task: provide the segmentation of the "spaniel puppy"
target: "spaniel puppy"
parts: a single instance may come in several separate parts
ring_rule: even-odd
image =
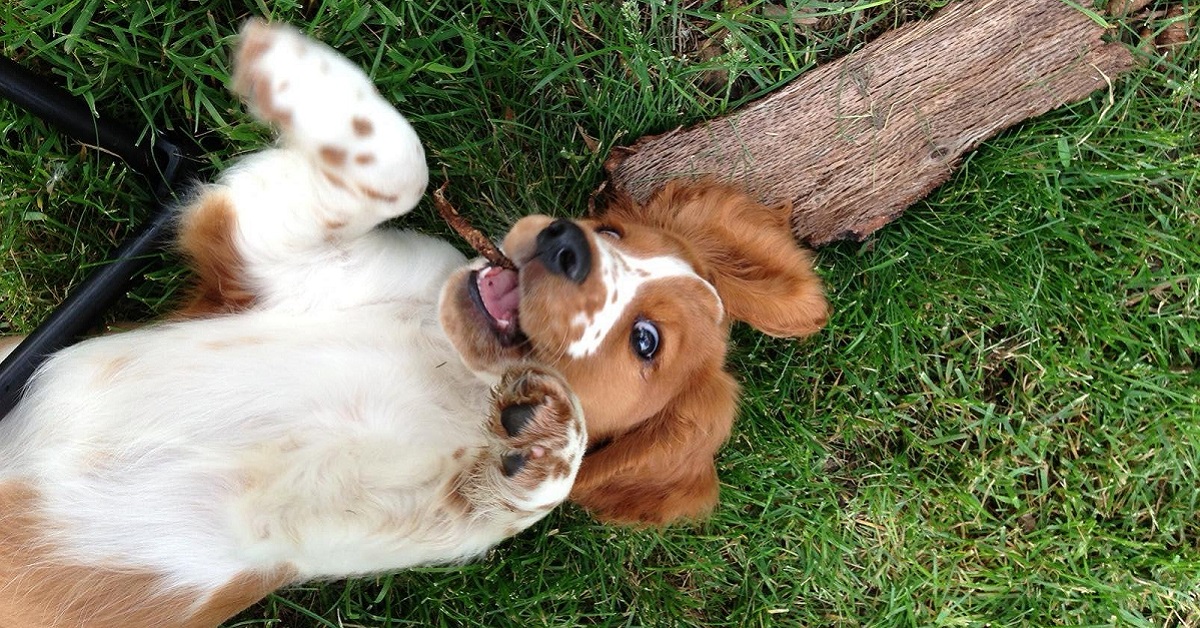
[[[181,209],[179,239],[199,279],[195,300],[172,320],[143,329],[90,340],[54,355],[32,380],[21,403],[0,424],[0,626],[213,626],[286,583],[397,570],[411,565],[465,560],[532,524],[568,496],[603,520],[650,525],[703,516],[717,501],[714,453],[728,437],[737,407],[737,384],[723,366],[731,323],[740,319],[772,335],[800,337],[818,331],[828,310],[808,253],[793,241],[783,209],[765,207],[731,186],[670,183],[643,206],[618,197],[601,215],[576,221],[529,216],[516,223],[502,243],[517,271],[467,261],[448,244],[419,234],[375,227],[414,208],[428,181],[423,152],[412,130],[345,58],[285,27],[250,23],[242,34],[233,85],[257,116],[281,129],[280,146],[248,156]]]

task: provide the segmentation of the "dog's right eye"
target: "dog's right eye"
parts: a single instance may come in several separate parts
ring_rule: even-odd
[[[593,230],[598,234],[617,240],[621,239],[622,235],[618,229],[614,227],[606,225],[600,225]]]
[[[642,360],[649,361],[653,359],[659,347],[660,341],[659,331],[655,324],[647,320],[639,319],[634,324],[630,338],[633,350]]]

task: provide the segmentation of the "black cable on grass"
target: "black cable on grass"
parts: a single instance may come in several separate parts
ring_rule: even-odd
[[[87,331],[127,289],[135,277],[142,274],[156,251],[170,240],[173,225],[172,214],[168,208],[174,185],[187,177],[191,169],[184,151],[176,144],[161,136],[155,136],[138,145],[138,134],[124,125],[95,117],[86,103],[46,81],[9,59],[0,57],[0,95],[79,141],[119,157],[154,184],[157,206],[148,220],[117,249],[110,261],[102,265],[70,293],[60,306],[26,338],[0,364],[0,420],[17,404],[28,380],[49,355],[71,344]]]

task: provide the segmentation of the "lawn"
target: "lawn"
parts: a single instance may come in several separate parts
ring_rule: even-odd
[[[949,182],[866,242],[826,246],[817,258],[835,312],[826,331],[803,343],[767,338],[747,328],[735,328],[730,363],[746,388],[741,418],[719,460],[723,503],[708,522],[658,531],[604,527],[569,505],[470,566],[415,570],[386,577],[300,586],[281,592],[230,622],[229,626],[768,626],[1025,626],[1058,625],[1200,626],[1200,170],[1200,38],[1194,35],[1170,60],[1154,58],[1104,91],[999,135],[973,154]],[[200,138],[212,170],[268,141],[267,129],[251,122],[224,89],[233,34],[251,13],[292,21],[364,65],[424,138],[435,179],[446,173],[459,209],[492,235],[524,213],[579,214],[602,177],[602,162],[611,147],[729,111],[906,20],[929,16],[944,0],[791,1],[800,25],[759,2],[619,3],[564,0],[232,2],[76,0],[11,0],[0,7],[0,50],[92,101],[103,113],[136,125]],[[27,332],[150,210],[148,185],[124,166],[0,102],[0,334]],[[110,321],[142,319],[167,310],[185,278],[176,260],[167,256],[111,315]],[[404,223],[448,235],[427,202]],[[724,45],[702,56],[705,40]]]

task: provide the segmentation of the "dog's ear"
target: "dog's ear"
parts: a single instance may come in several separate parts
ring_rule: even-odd
[[[709,373],[699,377],[661,412],[585,456],[571,494],[571,500],[581,505],[601,521],[640,525],[661,525],[680,520],[695,520],[707,515],[717,503],[719,485],[714,460],[715,454],[729,436],[737,407],[738,386],[730,374],[714,367]]]
[[[786,206],[765,206],[733,186],[707,181],[696,183],[675,181],[665,185],[643,206],[620,202],[613,210],[624,220],[649,224],[674,233],[691,246],[707,266],[706,271],[718,292],[730,317],[746,322],[769,335],[783,337],[804,337],[819,331],[828,320],[828,307],[820,280],[812,270],[812,253],[797,243],[789,226],[790,207]]]

